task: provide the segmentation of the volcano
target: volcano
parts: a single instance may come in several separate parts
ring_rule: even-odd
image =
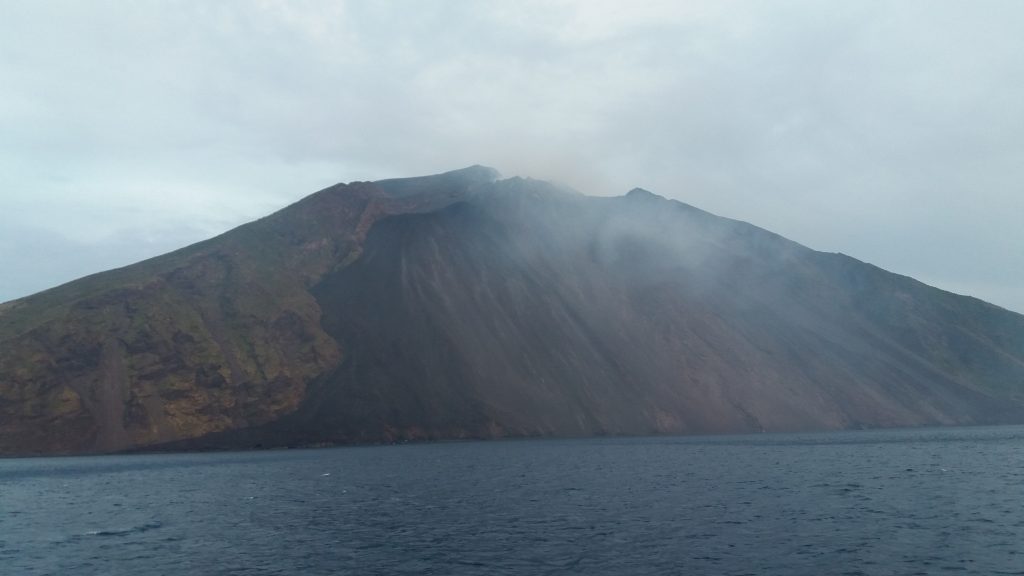
[[[840,254],[818,252],[752,225],[721,217],[641,189],[616,197],[592,197],[539,180],[501,177],[491,168],[476,166],[439,175],[333,185],[275,213],[209,240],[128,267],[98,274],[0,306],[0,455],[68,454],[140,450],[226,449],[502,437],[736,433],[1024,422],[1024,317],[973,298],[946,292]]]

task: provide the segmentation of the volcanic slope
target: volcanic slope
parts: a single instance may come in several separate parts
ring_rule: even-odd
[[[748,224],[719,217],[638,189],[618,198],[588,197],[544,182],[517,178],[500,180],[493,170],[479,166],[435,176],[337,185],[266,218],[200,244],[133,266],[86,278],[0,307],[0,453],[70,453],[147,448],[204,449],[478,437],[742,432],[1024,422],[1024,317],[969,297],[955,295],[838,254],[820,253]]]

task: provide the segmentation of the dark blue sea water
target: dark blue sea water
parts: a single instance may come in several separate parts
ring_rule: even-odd
[[[765,574],[1024,574],[1024,427],[999,427],[698,438],[651,438],[480,442],[268,452],[0,460],[0,575],[282,574],[509,574],[679,574],[702,575]]]

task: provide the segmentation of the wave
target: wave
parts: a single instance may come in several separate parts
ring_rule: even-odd
[[[136,533],[141,533],[161,528],[163,523],[157,521],[144,523],[140,525],[127,528],[98,530],[95,530],[84,533],[85,536],[121,536]]]

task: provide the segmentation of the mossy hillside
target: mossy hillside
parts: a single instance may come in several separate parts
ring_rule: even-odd
[[[210,240],[133,266],[92,276],[7,305],[0,319],[0,415],[4,416],[2,445],[25,436],[19,430],[36,429],[43,414],[55,430],[66,429],[63,449],[73,451],[102,434],[104,425],[122,443],[137,445],[262,423],[295,409],[304,394],[306,382],[339,359],[338,347],[319,327],[319,308],[305,287],[333,266],[338,254],[352,250],[356,238],[351,233],[370,199],[365,189],[345,197],[345,187],[334,187],[280,212]],[[122,422],[100,423],[96,410],[121,398],[125,405]],[[117,340],[119,375],[104,367],[103,341]],[[343,209],[324,210],[325,200]]]

